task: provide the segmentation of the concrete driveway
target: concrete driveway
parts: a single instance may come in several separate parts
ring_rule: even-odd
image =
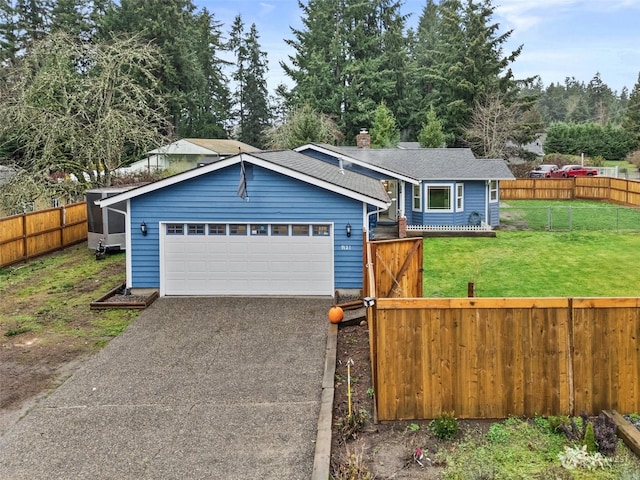
[[[323,375],[328,324],[325,316],[332,302],[328,298],[161,298],[144,311],[129,328],[86,364],[48,398],[42,402],[0,438],[0,477],[14,480],[23,479],[310,479],[312,472]]]

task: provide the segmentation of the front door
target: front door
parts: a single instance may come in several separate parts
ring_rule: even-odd
[[[391,204],[389,208],[385,211],[380,212],[379,217],[379,221],[384,222],[386,221],[391,222],[397,222],[397,208],[398,186],[398,180],[383,180],[382,182],[384,187],[388,194],[391,200]]]

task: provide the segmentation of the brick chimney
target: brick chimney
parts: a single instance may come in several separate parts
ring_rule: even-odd
[[[363,128],[357,136],[356,139],[357,148],[362,149],[369,149],[371,144],[371,138],[367,130]]]

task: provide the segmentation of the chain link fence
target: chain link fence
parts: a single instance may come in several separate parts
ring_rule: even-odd
[[[500,230],[560,231],[605,231],[628,232],[640,232],[640,208],[635,208],[615,206],[589,207],[569,206],[514,207],[507,204],[500,206]]]

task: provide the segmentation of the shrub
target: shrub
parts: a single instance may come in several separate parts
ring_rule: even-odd
[[[564,422],[561,426],[562,431],[563,431],[569,440],[581,442],[584,438],[586,431],[586,426],[588,422],[588,418],[587,414],[583,412],[580,418],[570,417],[568,424]]]
[[[605,457],[598,452],[591,454],[588,453],[586,444],[580,447],[565,447],[565,451],[559,454],[559,460],[564,468],[572,470],[577,468],[581,468],[589,470],[594,470],[598,468],[605,468],[611,466],[611,460]]]
[[[594,436],[598,451],[604,455],[611,456],[616,452],[618,441],[616,434],[617,425],[614,421],[602,413],[600,413],[593,423]]]
[[[441,440],[450,440],[458,433],[458,422],[454,415],[454,412],[444,412],[436,418],[431,421],[429,425],[435,437]]]
[[[351,451],[347,445],[345,454],[339,465],[334,473],[333,478],[336,480],[370,480],[373,478],[365,461],[363,452],[364,448],[362,448],[360,452]]]
[[[489,441],[493,444],[503,444],[508,442],[509,438],[509,434],[507,430],[503,424],[497,423],[493,423],[490,427],[487,433],[487,437]]]
[[[551,416],[547,417],[548,426],[549,430],[553,433],[558,433],[562,432],[562,425],[569,423],[569,417],[565,415],[559,416]]]
[[[365,424],[368,417],[368,412],[364,409],[355,410],[351,415],[346,415],[338,424],[340,427],[340,431],[343,440],[356,439],[359,433]]]
[[[596,443],[595,434],[593,424],[594,423],[588,422],[585,431],[584,437],[582,441],[582,445],[586,447],[587,452],[590,454],[596,453],[598,451],[598,447]]]

